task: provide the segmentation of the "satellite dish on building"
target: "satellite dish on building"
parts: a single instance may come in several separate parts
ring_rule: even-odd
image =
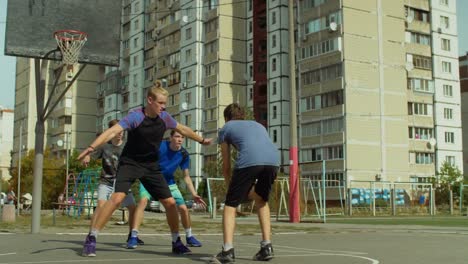
[[[407,16],[406,19],[407,22],[409,23],[413,22],[414,18],[413,16]]]
[[[183,110],[187,110],[188,106],[187,102],[183,102],[181,103],[181,107]]]
[[[336,31],[337,29],[337,23],[335,22],[331,22],[329,26],[329,30],[332,31]]]
[[[185,23],[189,22],[188,21],[188,17],[189,16],[186,15],[182,16],[182,21]]]
[[[429,141],[429,143],[431,147],[436,147],[434,146],[438,143],[437,142],[435,138],[431,138]]]
[[[59,139],[56,143],[58,147],[62,147],[64,143],[63,140]]]

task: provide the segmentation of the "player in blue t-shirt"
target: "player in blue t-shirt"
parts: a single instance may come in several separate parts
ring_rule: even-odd
[[[204,139],[190,128],[178,123],[165,109],[169,93],[162,86],[159,80],[155,85],[148,90],[146,100],[147,106],[130,112],[114,126],[106,130],[98,137],[77,157],[81,160],[100,146],[106,143],[123,130],[127,130],[127,141],[121,154],[117,172],[114,193],[101,209],[91,230],[87,236],[83,248],[83,256],[96,256],[96,238],[99,232],[105,225],[124,199],[135,180],[139,179],[154,198],[159,200],[166,210],[167,220],[172,234],[172,252],[176,254],[184,254],[191,251],[181,242],[179,235],[179,224],[176,203],[162,174],[159,164],[159,147],[166,130],[173,129],[186,136],[204,145],[209,145],[212,139]]]
[[[203,245],[192,235],[190,215],[184,199],[176,183],[174,175],[175,171],[180,167],[184,174],[184,180],[196,203],[206,206],[206,204],[203,200],[197,193],[193,185],[189,172],[189,168],[190,158],[188,153],[182,146],[184,136],[173,129],[170,134],[170,141],[164,141],[161,143],[159,151],[160,157],[159,163],[164,177],[168,184],[172,195],[175,200],[181,216],[182,225],[185,229],[187,245],[194,247],[200,247]],[[143,218],[144,212],[148,201],[152,198],[150,194],[140,182],[140,200],[134,216],[132,232],[135,236],[128,241],[127,248],[136,248],[137,244],[137,240],[138,230]]]

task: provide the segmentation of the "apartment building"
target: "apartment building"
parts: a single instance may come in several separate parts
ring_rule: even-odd
[[[3,181],[8,181],[11,177],[9,170],[11,162],[11,151],[13,151],[13,131],[14,115],[14,111],[11,109],[4,108],[0,105],[0,191],[1,187]]]
[[[468,126],[468,102],[468,86],[468,54],[459,57],[459,70],[460,82],[461,98],[462,126],[465,131]],[[464,171],[468,171],[468,133],[463,133],[463,165]]]
[[[89,65],[80,75],[62,99],[57,103],[55,108],[50,112],[45,125],[45,132],[46,136],[45,147],[48,148],[59,157],[65,157],[67,149],[71,150],[75,149],[80,150],[85,148],[96,136],[96,88],[98,77],[98,66]],[[28,150],[34,149],[35,139],[35,126],[37,118],[35,81],[34,70],[34,59],[22,58],[17,58],[16,73],[14,129],[13,164],[17,164],[20,147],[20,142],[19,138],[21,134],[21,150],[24,157]],[[47,70],[45,99],[51,97],[51,101],[50,106],[54,105],[60,95],[68,84],[70,80],[65,74],[58,75],[60,62],[46,61],[48,63]],[[56,77],[59,77],[56,89],[52,91],[53,83]],[[80,66],[75,66],[75,72],[77,72]]]
[[[458,74],[453,67],[459,67],[456,60],[457,40],[455,1],[451,0],[351,1],[317,0],[313,1],[302,1],[299,7],[298,46],[298,58],[300,109],[300,138],[302,170],[303,176],[321,177],[321,160],[326,160],[327,180],[345,183],[354,180],[374,180],[416,182],[429,182],[445,160],[462,169],[460,102],[458,91]]]

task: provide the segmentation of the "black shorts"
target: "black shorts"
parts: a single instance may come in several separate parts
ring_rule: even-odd
[[[261,165],[259,166],[253,166],[234,170],[227,194],[225,204],[232,207],[236,207],[240,204],[247,199],[249,193],[252,187],[255,186],[255,191],[264,201],[268,201],[269,196],[272,186],[277,175],[278,167],[276,166],[265,166]]]
[[[142,184],[154,199],[166,199],[172,196],[167,183],[161,172],[158,162],[139,162],[125,158],[121,158],[116,175],[115,192],[121,192],[128,193],[128,192],[135,180],[139,179]]]

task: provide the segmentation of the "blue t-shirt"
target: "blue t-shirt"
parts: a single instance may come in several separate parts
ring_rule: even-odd
[[[227,122],[219,132],[218,139],[218,143],[220,144],[224,142],[233,145],[238,151],[235,167],[237,169],[261,165],[279,166],[279,152],[277,147],[271,140],[264,126],[254,121],[244,120],[232,120]]]
[[[127,141],[121,155],[121,158],[129,158],[136,161],[143,162],[157,162],[159,159],[159,147],[164,135],[165,131],[169,129],[174,129],[177,125],[176,120],[168,113],[164,111],[160,113],[160,115],[153,118],[149,117],[144,114],[144,108],[138,108],[130,113],[119,121],[119,124],[123,129],[128,131],[127,136]]]
[[[163,141],[160,146],[159,152],[160,156],[159,164],[162,172],[168,184],[169,185],[176,184],[174,177],[174,174],[178,167],[182,170],[188,169],[190,160],[188,152],[184,148],[174,151],[170,148],[170,141]]]

